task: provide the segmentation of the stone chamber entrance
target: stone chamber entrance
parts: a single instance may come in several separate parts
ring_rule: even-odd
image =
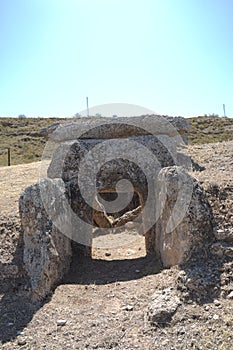
[[[136,192],[132,193],[124,192],[120,194],[124,197],[125,202],[130,204],[119,212],[95,211],[93,213],[92,247],[90,249],[73,242],[72,247],[72,260],[70,269],[63,279],[63,283],[72,284],[82,284],[99,285],[124,281],[136,280],[148,275],[158,273],[161,269],[161,265],[159,260],[156,256],[151,254],[147,255],[145,235],[143,231],[143,224],[142,219],[137,219],[143,205],[140,199],[140,195]],[[117,193],[113,191],[103,191],[98,193],[98,203],[103,209],[102,199],[111,202],[117,198]],[[101,227],[109,228],[110,232],[106,234],[101,232]],[[119,224],[122,222],[123,226],[109,227],[114,221]],[[128,198],[132,198],[130,202]]]
[[[102,283],[115,280],[139,278],[146,274],[158,272],[159,268],[166,268],[186,262],[194,252],[200,248],[212,235],[212,219],[209,204],[204,192],[199,185],[183,167],[175,166],[174,159],[187,158],[178,152],[178,147],[185,138],[186,124],[183,118],[163,118],[159,116],[143,116],[131,118],[126,127],[127,118],[110,120],[103,125],[101,121],[93,121],[91,131],[88,123],[67,123],[60,127],[48,128],[48,134],[55,130],[49,137],[51,142],[57,144],[50,163],[46,159],[47,169],[47,176],[38,183],[27,188],[19,199],[19,206],[22,228],[22,239],[24,246],[23,259],[25,272],[29,279],[33,300],[43,299],[51,290],[70,270],[69,279],[81,283],[82,278],[88,283]],[[107,152],[105,162],[94,180],[90,175],[95,161],[99,166],[99,157],[103,155],[101,150],[96,157],[88,158],[88,154],[96,147],[102,147],[103,140],[113,141]],[[190,193],[190,201],[180,222],[171,230],[167,230],[168,222],[183,210],[184,197]],[[89,205],[83,198],[79,184],[82,162],[84,158],[86,167],[83,173],[84,188],[91,200]],[[114,202],[118,193],[122,197],[123,208],[115,210],[107,208],[105,201]],[[155,211],[142,211],[148,202],[154,206],[162,203],[163,209],[159,218],[155,219]],[[116,187],[123,179],[131,183],[131,190],[126,190],[124,186],[120,190]],[[138,125],[145,125],[157,135],[152,135],[144,129],[129,124],[133,121]],[[158,160],[153,164],[145,155],[146,149]],[[79,222],[72,216],[69,208],[80,218]],[[131,153],[128,160],[124,155],[126,150]],[[95,180],[97,192],[91,191]],[[83,131],[82,137],[76,137],[80,132],[80,127]],[[144,171],[140,168],[140,164],[145,164]],[[85,223],[89,223],[88,228],[84,230]],[[153,183],[150,192],[148,183]],[[171,158],[171,148],[175,154]],[[169,130],[168,124],[174,124]],[[132,162],[132,155],[137,158]],[[163,145],[166,139],[167,148]],[[145,157],[146,162],[142,163]],[[149,196],[152,202],[148,201]]]
[[[107,213],[101,200],[111,203],[118,197],[116,192],[101,191],[98,195],[98,202],[102,207],[105,212],[96,211],[93,215],[93,221],[95,226],[93,228],[92,258],[109,260],[116,259],[132,259],[146,256],[145,235],[143,231],[143,224],[142,220],[139,216],[142,210],[143,205],[137,192],[131,193],[126,193],[128,192],[121,193],[123,203],[129,203],[128,205],[124,205],[123,209],[117,212],[111,211]],[[104,234],[100,228],[106,226],[110,228],[110,234]]]
[[[121,281],[127,281],[140,279],[144,276],[157,273],[161,270],[161,265],[158,257],[154,254],[147,254],[146,243],[146,237],[143,225],[143,221],[140,217],[146,198],[146,188],[143,193],[135,191],[133,192],[120,192],[121,197],[123,204],[123,209],[117,212],[113,210],[107,211],[103,204],[103,200],[111,203],[117,199],[118,193],[111,188],[109,189],[100,190],[92,205],[92,210],[86,208],[85,212],[90,214],[84,219],[93,224],[92,233],[92,243],[91,247],[87,247],[72,241],[72,260],[70,269],[63,279],[63,283],[80,284],[103,284]],[[108,233],[102,231],[101,228],[108,228]],[[75,204],[73,209],[78,210]],[[79,204],[78,208],[83,205]]]

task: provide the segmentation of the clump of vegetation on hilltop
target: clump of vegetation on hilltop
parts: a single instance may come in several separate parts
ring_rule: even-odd
[[[29,118],[20,116],[17,118],[0,118],[0,166],[7,166],[7,148],[11,148],[11,164],[13,165],[25,163],[29,163],[40,160],[41,158],[46,141],[40,134],[40,129],[57,121],[61,122],[68,119],[62,118]],[[188,132],[188,140],[190,144],[199,144],[210,143],[233,140],[233,118],[221,118],[214,116],[205,116],[194,118],[187,118],[190,124],[190,128]],[[83,118],[69,118],[69,120],[75,120],[78,122],[83,122],[87,118]],[[90,119],[97,118],[96,116]]]
[[[233,140],[233,118],[220,118],[216,116],[201,116],[196,118],[187,118],[190,124],[190,128],[188,134],[188,140],[190,144],[200,144],[220,142],[225,141],[229,141]]]

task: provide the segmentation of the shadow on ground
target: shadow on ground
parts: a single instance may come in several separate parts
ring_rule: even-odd
[[[88,285],[94,283],[98,285],[102,284],[106,284],[119,281],[128,281],[142,278],[144,276],[151,275],[159,272],[160,268],[158,262],[154,257],[150,256],[135,259],[117,260],[110,261],[104,260],[96,260],[80,255],[79,256],[75,255],[69,272],[64,278],[61,283],[64,284],[84,284]],[[8,291],[5,286],[3,290],[0,286],[0,291],[3,295],[0,301],[0,342],[5,343],[11,341],[19,335],[31,320],[38,309],[50,300],[51,296],[46,299],[43,303],[33,304],[28,293],[23,290],[26,284],[28,283],[26,279],[22,280],[12,279],[8,281]]]
[[[0,263],[0,342],[5,343],[15,338],[31,320],[34,314],[42,304],[33,305],[27,290],[29,284],[27,279],[23,272],[22,263],[22,253],[23,251],[22,236],[19,237],[13,259],[9,264],[5,263]],[[18,225],[18,217],[1,218],[1,221],[5,222],[6,230],[14,232],[16,224]],[[0,237],[0,245],[2,242],[2,237]],[[15,270],[16,267],[18,271]]]
[[[92,259],[74,251],[73,259],[70,270],[63,279],[60,284],[70,284],[91,285],[89,284],[101,285],[114,283],[120,281],[129,281],[138,279],[161,272],[161,267],[158,261],[154,255],[131,259],[117,260],[108,260]],[[0,293],[2,296],[0,300],[0,342],[5,343],[13,340],[19,335],[31,320],[38,309],[51,299],[52,294],[42,303],[33,304],[27,289],[28,281],[25,276],[18,277],[0,278]],[[202,254],[198,255],[188,263],[182,266],[177,281],[177,286],[183,296],[183,301],[188,300],[200,304],[209,303],[220,296],[221,288],[221,271],[227,259],[222,259],[210,254],[208,248],[205,256],[205,249]],[[22,249],[22,243],[20,241],[16,250],[15,258],[11,264],[20,265],[19,261]],[[7,270],[7,266],[3,267]]]
[[[118,281],[128,281],[142,278],[142,277],[158,273],[160,270],[160,266],[158,260],[153,256],[147,256],[139,258],[134,259],[112,260],[110,261],[106,260],[92,259],[87,257],[75,255],[73,259],[69,273],[65,276],[62,283],[77,284],[95,284],[99,285],[117,282]]]

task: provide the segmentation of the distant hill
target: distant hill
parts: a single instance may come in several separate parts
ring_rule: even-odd
[[[187,118],[190,124],[190,128],[188,134],[188,139],[190,144],[197,144],[212,143],[233,140],[233,118],[223,118],[211,116],[212,117],[203,116],[193,118]]]
[[[45,141],[43,137],[41,137],[39,132],[41,128],[50,124],[56,121],[56,119],[34,118],[0,118],[0,166],[7,165],[7,148],[10,147],[11,149],[11,165],[19,164],[28,163],[35,161],[40,160],[44,149]]]
[[[40,134],[40,129],[57,121],[62,121],[68,119],[54,118],[0,118],[0,166],[4,166],[7,165],[7,147],[11,148],[11,165],[34,162],[41,159],[45,143],[46,142]],[[188,118],[190,125],[188,136],[189,143],[193,144],[197,144],[233,140],[233,118],[228,118],[208,117],[202,116],[204,117]]]

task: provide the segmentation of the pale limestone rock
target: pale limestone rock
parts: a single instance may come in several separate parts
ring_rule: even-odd
[[[155,250],[159,256],[164,267],[168,267],[184,263],[190,258],[192,253],[202,247],[204,243],[213,237],[212,222],[212,216],[211,209],[204,191],[199,185],[196,180],[191,177],[185,170],[179,167],[169,167],[161,170],[158,176],[159,189],[158,208],[162,210],[162,214],[156,224],[155,229]]]
[[[27,188],[20,197],[19,204],[19,209],[21,218],[23,237],[24,250],[23,255],[24,268],[29,278],[31,286],[32,296],[34,300],[43,299],[54,286],[59,282],[70,267],[71,257],[71,240],[60,232],[53,224],[49,214],[56,211],[53,200],[56,195],[55,191],[57,187],[63,192],[63,188],[59,185],[62,180],[48,180],[44,179],[41,183],[38,183]],[[48,192],[47,203],[50,207],[50,213],[46,212],[44,204],[41,197],[41,188]],[[63,204],[61,199],[59,204],[61,209]],[[59,211],[54,215],[59,216]],[[56,186],[51,187],[54,183]]]
[[[154,293],[152,297],[152,301],[149,306],[148,311],[148,318],[151,324],[165,324],[170,321],[177,310],[181,302],[179,298],[176,294],[175,290],[171,288],[168,288],[163,290],[159,290]]]
[[[60,142],[77,139],[104,139],[123,138],[127,137],[148,135],[150,133],[156,135],[163,135],[174,136],[180,133],[186,140],[186,133],[189,126],[188,122],[183,117],[173,117],[157,115],[145,115],[135,117],[101,118],[92,120],[84,118],[80,120],[69,122],[53,124],[41,130],[41,134],[47,138],[56,142]]]

